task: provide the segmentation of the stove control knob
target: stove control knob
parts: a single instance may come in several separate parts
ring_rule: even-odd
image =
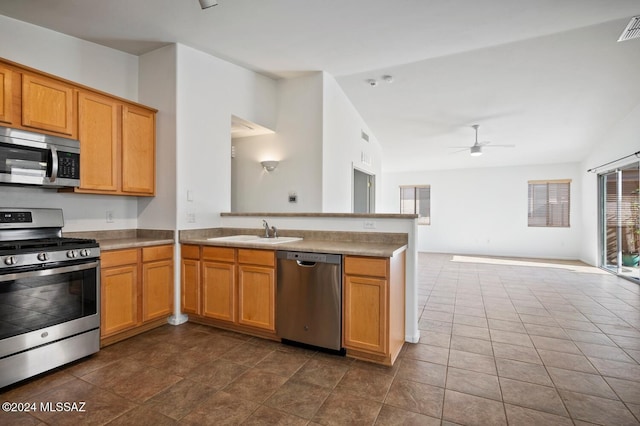
[[[18,262],[14,256],[9,256],[4,259],[4,263],[9,266],[14,265]]]
[[[90,255],[91,253],[92,252],[88,249],[81,249],[79,253],[81,257],[86,257]]]
[[[74,250],[69,250],[66,254],[68,258],[76,258],[78,254],[78,252]]]
[[[44,252],[40,252],[42,253],[38,253],[37,258],[40,261],[45,261],[49,259],[49,256]]]

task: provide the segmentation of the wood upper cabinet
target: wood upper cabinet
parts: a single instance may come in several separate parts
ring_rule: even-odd
[[[4,60],[0,59],[0,125],[40,132],[80,140],[81,147],[80,186],[74,192],[116,195],[155,196],[156,148],[156,110],[86,87]]]
[[[102,252],[101,260],[101,339],[134,327],[138,324],[138,253],[137,249]]]
[[[52,132],[66,137],[77,138],[77,114],[74,87],[61,81],[39,75],[22,72],[22,100],[21,104],[22,110],[22,127]]]
[[[202,252],[202,294],[203,304],[202,315],[206,317],[232,322],[236,321],[237,292],[236,289],[236,250],[232,248],[218,247],[203,247]]]
[[[14,74],[11,69],[0,64],[0,125],[10,125],[14,122],[13,109],[13,88]]]
[[[120,129],[121,113],[121,104],[114,99],[89,92],[82,91],[78,95],[79,117],[79,138],[81,147],[80,184],[80,190],[89,190],[117,192],[120,186],[120,157],[121,135]]]
[[[404,342],[405,290],[405,251],[390,258],[381,258],[354,256],[344,256],[343,308],[343,343],[348,353],[357,357],[368,359],[389,365],[393,364],[401,349]]]
[[[200,292],[200,275],[200,247],[193,245],[181,245],[181,312],[186,313],[199,315],[201,313]]]
[[[275,332],[275,252],[270,250],[260,250],[238,249],[238,323],[244,325]]]
[[[150,196],[155,194],[155,111],[128,104],[110,97],[87,91],[81,91],[78,96],[79,112],[79,137],[81,145],[81,171],[80,186],[75,192],[84,192],[124,195]]]
[[[143,195],[153,195],[155,191],[155,112],[130,105],[124,105],[123,109],[122,132],[122,192]]]
[[[167,316],[173,312],[173,279],[174,272],[173,263],[173,245],[163,245],[165,246],[146,247],[142,249],[142,321],[144,322]]]

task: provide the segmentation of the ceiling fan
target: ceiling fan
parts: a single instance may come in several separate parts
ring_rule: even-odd
[[[467,146],[464,147],[460,146],[455,146],[450,148],[464,148],[453,153],[455,153],[464,151],[469,150],[471,156],[478,156],[482,155],[482,148],[492,143],[490,142],[478,142],[478,131],[479,125],[476,124],[471,126],[475,129],[475,143],[471,147]],[[496,147],[511,148],[516,146],[511,144],[505,146],[504,144],[500,145],[493,144],[489,147]]]

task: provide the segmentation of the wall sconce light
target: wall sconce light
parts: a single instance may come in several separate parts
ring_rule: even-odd
[[[200,5],[203,10],[214,6],[217,6],[218,4],[216,0],[199,0]]]
[[[278,161],[262,161],[261,164],[264,169],[268,172],[270,172],[274,171],[277,167],[279,163]]]

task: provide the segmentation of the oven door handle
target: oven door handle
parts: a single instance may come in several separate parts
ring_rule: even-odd
[[[92,262],[66,266],[44,269],[33,270],[21,272],[0,275],[0,282],[12,281],[19,279],[38,277],[48,276],[57,274],[81,271],[100,267],[100,261],[92,261]]]

